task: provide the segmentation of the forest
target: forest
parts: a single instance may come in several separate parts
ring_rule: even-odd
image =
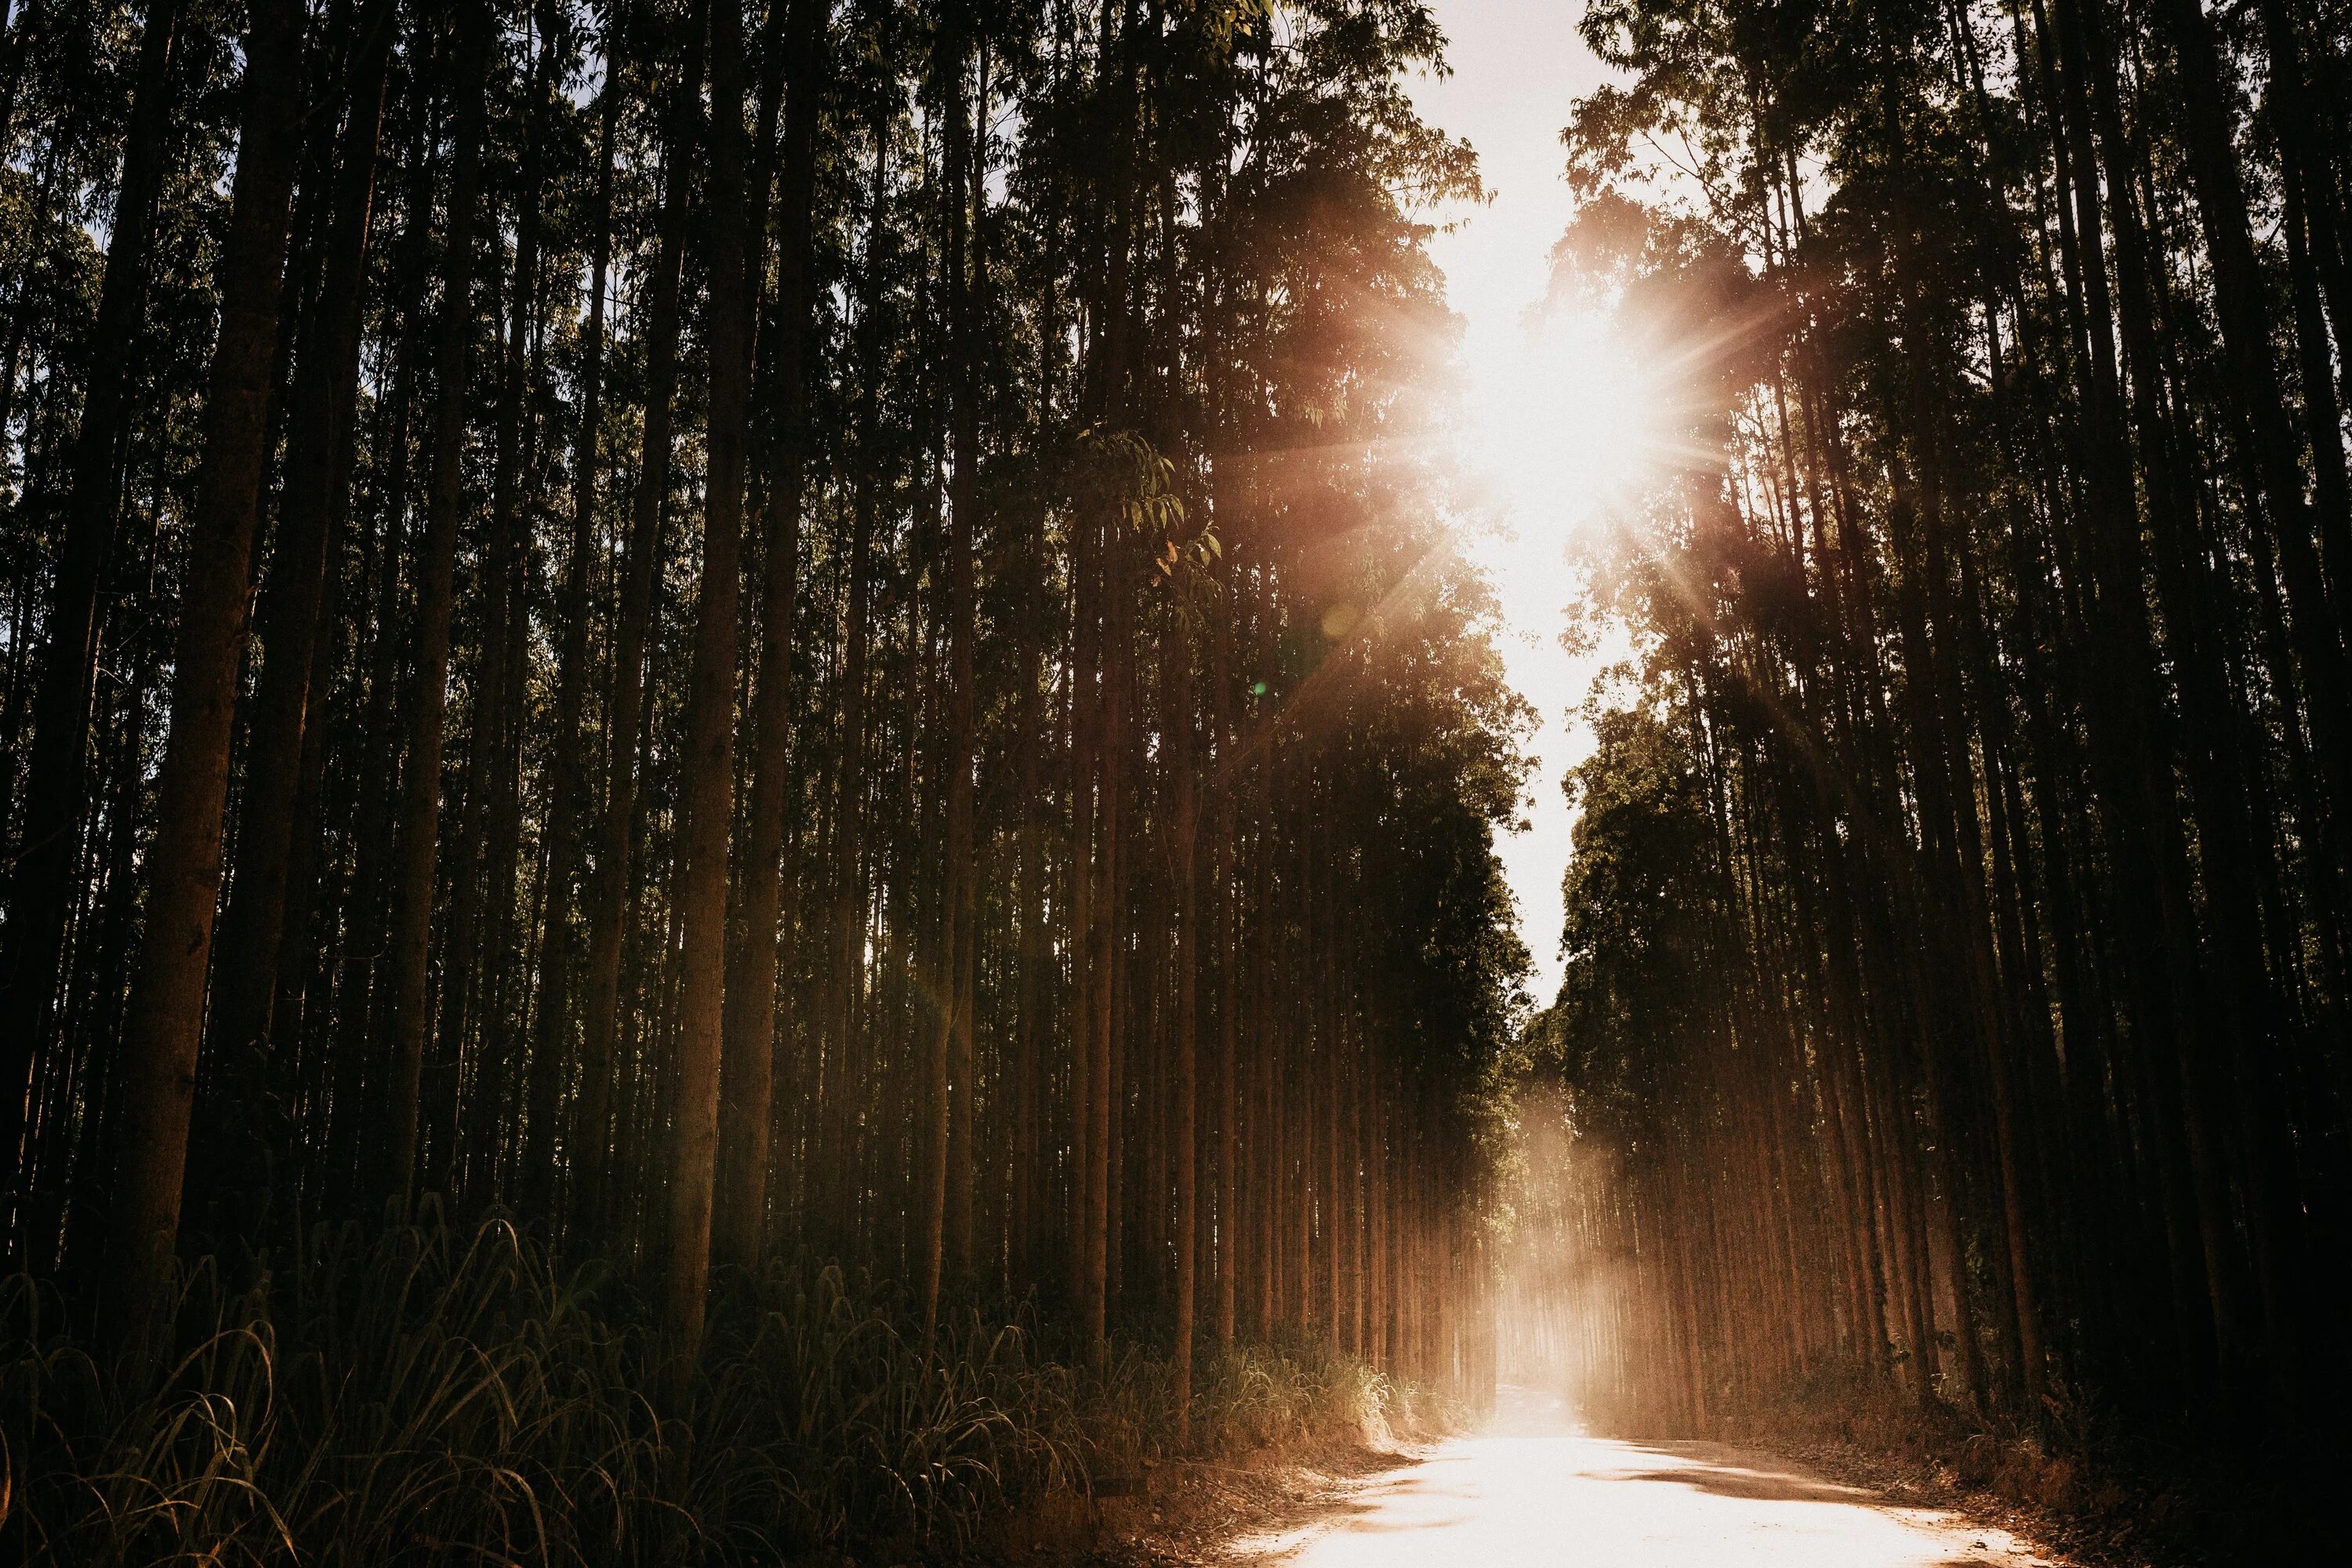
[[[1478,1193],[1526,964],[1493,847],[1522,800],[1524,706],[1502,681],[1486,587],[1448,547],[1452,320],[1425,247],[1434,209],[1478,195],[1475,156],[1415,115],[1401,77],[1442,65],[1442,35],[1410,0],[15,0],[0,54],[0,1140],[7,1283],[0,1294],[0,1550],[19,1562],[753,1562],[824,1545],[947,1552],[1024,1495],[1354,1412],[1475,1405],[1493,1354]]]
[[[1564,545],[1565,644],[1599,666],[1567,778],[1536,777],[1499,596],[1467,547],[1493,510],[1464,453],[1465,331],[1434,250],[1488,196],[1476,152],[1417,107],[1447,69],[1446,6],[1402,0],[10,0],[0,77],[0,1556],[41,1563],[648,1563],[950,1561],[1026,1552],[1009,1524],[1150,1489],[1153,1467],[1471,1428],[1505,1383],[1537,1384],[1625,1439],[1837,1437],[1934,1460],[2058,1514],[2234,1507],[2174,1557],[2274,1547],[2341,1447],[2352,1232],[2352,12],[2339,0],[1586,0],[1576,11],[1598,85],[1558,94],[1569,219],[1539,312],[1601,319],[1643,386],[1640,446]],[[1577,814],[1563,930],[1522,933],[1505,860],[1535,792],[1564,786]],[[1534,997],[1530,945],[1558,939],[1564,983]]]
[[[1884,1397],[1996,1416],[2042,1439],[2170,1432],[2273,1456],[2326,1443],[2346,1392],[2347,900],[2352,852],[2352,687],[2346,668],[2352,550],[2344,408],[2352,398],[2352,141],[2344,113],[2352,12],[2307,0],[2036,0],[1859,7],[1595,0],[1580,27],[1614,79],[1578,100],[1563,138],[1579,214],[1555,255],[1558,299],[1598,303],[1664,381],[1652,478],[1585,542],[1581,637],[1627,626],[1630,655],[1593,692],[1594,751],[1567,782],[1581,810],[1563,938],[1568,980],[1529,1036],[1544,1138],[1529,1157],[1564,1180],[1516,1246],[1512,1353],[1545,1362],[1623,1420],[1679,1432],[1806,1400]]]

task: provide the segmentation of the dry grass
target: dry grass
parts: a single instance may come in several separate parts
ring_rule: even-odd
[[[594,1264],[566,1269],[513,1226],[495,1221],[467,1233],[435,1224],[325,1237],[289,1267],[238,1291],[202,1264],[183,1279],[177,1359],[141,1377],[103,1363],[74,1334],[55,1292],[20,1277],[0,1288],[0,1561],[81,1564],[669,1564],[753,1563],[850,1549],[887,1561],[961,1557],[1007,1517],[1067,1512],[1097,1477],[1131,1474],[1164,1450],[1172,1389],[1165,1358],[1131,1346],[1097,1369],[1074,1370],[1025,1302],[961,1304],[927,1349],[890,1286],[800,1258],[722,1282],[701,1375],[676,1410],[656,1405],[662,1350],[630,1290]],[[1412,1397],[1360,1364],[1306,1342],[1205,1356],[1193,1403],[1196,1449],[1223,1452],[1318,1440],[1427,1417]]]

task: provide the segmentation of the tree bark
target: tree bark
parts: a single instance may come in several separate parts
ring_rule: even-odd
[[[247,37],[243,112],[228,231],[217,272],[222,321],[211,363],[187,581],[177,638],[169,732],[158,779],[160,834],[150,854],[147,916],[126,1029],[127,1056],[107,1271],[108,1320],[117,1339],[143,1359],[171,1273],[204,1013],[205,985],[218,893],[236,689],[246,638],[251,547],[258,512],[302,93],[301,48],[305,13],[299,0],[256,0]]]
[[[753,700],[751,781],[740,905],[740,930],[727,982],[726,1049],[720,1098],[731,1111],[721,1130],[714,1254],[720,1264],[750,1267],[760,1254],[768,1199],[786,796],[789,787],[794,625],[808,445],[807,367],[812,306],[811,259],[816,142],[829,14],[827,0],[791,0],[782,33],[784,117],[777,228],[776,327],[771,361],[761,371],[772,388],[778,447],[765,509],[768,531],[761,599],[761,645]],[[759,253],[761,224],[755,224],[753,252]]]
[[[671,88],[656,257],[648,283],[645,323],[646,387],[640,459],[624,563],[606,727],[606,789],[599,837],[596,906],[591,926],[583,1010],[584,1025],[583,1085],[572,1135],[579,1154],[583,1205],[603,1230],[619,1195],[613,1184],[613,1092],[618,1062],[620,971],[636,882],[632,853],[638,805],[638,763],[645,714],[646,660],[661,542],[662,516],[669,488],[679,326],[679,300],[692,159],[703,73],[708,0],[696,0],[686,21],[684,68]]]
[[[394,23],[394,0],[371,0],[361,24],[350,79],[348,120],[341,138],[318,301],[304,324],[290,400],[286,473],[272,558],[256,618],[262,663],[247,724],[251,740],[239,805],[236,874],[221,924],[206,1074],[218,1073],[222,1110],[235,1116],[264,1094],[270,1073],[266,1058],[281,964],[296,797],[301,783],[320,615],[332,546],[345,501],[335,490],[350,475],[361,350],[361,319],[379,136]],[[219,1149],[215,1174],[227,1184],[215,1194],[233,1204],[259,1197],[251,1184],[263,1172],[237,1169],[267,1152],[264,1149]],[[199,1136],[217,1141],[230,1131],[214,1124]]]
[[[446,714],[459,515],[464,504],[464,460],[477,316],[472,294],[482,180],[486,81],[494,25],[487,4],[475,0],[461,13],[456,61],[454,148],[436,356],[436,391],[425,537],[420,541],[414,636],[415,667],[409,700],[407,752],[402,778],[393,932],[389,949],[392,994],[389,1012],[390,1070],[374,1184],[381,1194],[404,1205],[413,1189],[420,1150],[422,1072],[429,1015],[428,962],[439,832]]]
[[[744,53],[740,0],[714,0],[710,6],[710,370],[705,521],[685,762],[683,861],[678,891],[683,949],[665,1325],[679,1367],[690,1367],[698,1355],[706,1314],[723,1045],[729,854],[731,829],[741,544],[751,328],[745,185]]]
[[[183,0],[159,0],[145,19],[90,352],[89,367],[74,448],[64,536],[46,616],[33,711],[34,741],[26,774],[23,825],[8,886],[8,920],[0,933],[0,1176],[17,1177],[37,1067],[48,1050],[80,841],[98,638],[98,597],[113,543],[121,500],[123,444],[155,231],[157,204],[166,165]],[[15,1218],[8,1222],[8,1256],[14,1261],[18,1237]]]

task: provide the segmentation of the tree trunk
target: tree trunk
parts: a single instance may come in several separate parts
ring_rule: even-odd
[[[723,1040],[729,848],[731,826],[741,543],[751,321],[745,206],[744,54],[740,0],[714,0],[710,6],[710,374],[705,524],[685,757],[683,862],[678,889],[683,952],[665,1324],[679,1368],[690,1368],[698,1354],[706,1311]]]
[[[420,542],[414,636],[415,662],[409,701],[407,750],[402,781],[391,960],[390,1069],[376,1184],[379,1193],[404,1205],[413,1190],[420,1151],[422,1069],[429,1018],[428,961],[438,840],[452,614],[473,343],[478,324],[472,293],[482,179],[486,80],[494,27],[488,5],[477,0],[461,14],[456,68],[454,151],[436,359],[436,383],[425,536]]]
[[[1189,1442],[1194,1340],[1197,1258],[1197,1054],[1200,927],[1197,886],[1197,793],[1191,631],[1184,620],[1190,607],[1180,603],[1172,607],[1179,626],[1165,652],[1170,663],[1168,707],[1162,721],[1174,792],[1171,843],[1175,879],[1176,993],[1173,1123],[1175,1206],[1174,1360],[1175,1440],[1180,1447]]]
[[[9,882],[7,921],[0,934],[0,1179],[17,1175],[37,1066],[48,1050],[80,841],[99,629],[97,601],[113,544],[121,497],[124,432],[142,331],[158,198],[166,168],[183,0],[158,0],[145,18],[104,272],[89,348],[89,367],[74,448],[64,536],[45,622],[22,825]],[[14,1261],[18,1234],[14,1217],[9,1220],[7,1255]],[[31,19],[20,16],[14,38]]]
[[[761,645],[752,711],[753,744],[748,830],[741,873],[740,932],[727,983],[726,1047],[721,1096],[731,1113],[721,1130],[714,1253],[719,1263],[749,1267],[759,1256],[767,1206],[783,847],[790,760],[794,617],[808,443],[807,380],[814,166],[828,20],[824,0],[791,0],[782,37],[785,110],[777,240],[776,330],[772,361],[761,372],[772,386],[779,446],[766,507],[768,532],[761,594]],[[762,224],[754,224],[754,256],[763,246]]]
[[[236,874],[221,927],[206,1072],[221,1081],[205,1099],[232,1119],[263,1097],[270,1074],[266,1059],[282,954],[296,797],[301,783],[320,613],[334,537],[344,503],[335,486],[350,473],[360,365],[362,309],[379,135],[394,20],[394,0],[372,0],[362,17],[351,75],[349,119],[341,139],[319,298],[306,322],[290,400],[286,475],[271,563],[256,618],[262,661],[247,728],[252,738],[239,806]],[[247,1211],[241,1226],[257,1224],[267,1152],[248,1135],[205,1163],[222,1185],[208,1194]],[[202,1140],[236,1137],[208,1115]]]
[[[965,20],[948,22],[940,75],[949,94],[945,183],[948,203],[946,251],[951,396],[948,621],[949,658],[948,740],[943,763],[946,852],[933,989],[936,1014],[928,1068],[926,1173],[920,1260],[926,1342],[934,1331],[945,1261],[950,1188],[969,1192],[970,1172],[950,1170],[958,1100],[971,1095],[969,1021],[961,1009],[962,946],[971,941],[967,907],[972,854],[974,535],[977,501],[978,422],[971,281],[967,268],[974,160],[973,132],[964,97],[971,44]],[[968,1262],[969,1236],[957,1249],[959,1264]]]
[[[555,721],[556,749],[547,830],[551,844],[537,968],[539,977],[524,1191],[535,1194],[543,1212],[558,1212],[558,1099],[573,1060],[572,971],[579,955],[573,918],[583,858],[585,780],[573,760],[582,756],[589,671],[590,592],[593,580],[607,295],[616,130],[622,102],[620,31],[616,14],[603,40],[607,73],[600,95],[598,177],[592,215],[589,300],[581,344],[581,415],[573,444],[572,521],[559,613],[562,624]],[[562,1150],[576,1178],[569,1202],[575,1207],[583,1195],[576,1184],[583,1153],[576,1132]]]
[[[671,86],[657,247],[645,316],[646,395],[639,468],[624,563],[606,728],[607,779],[597,858],[597,898],[591,926],[583,1011],[584,1025],[583,1086],[572,1134],[580,1157],[582,1204],[597,1230],[607,1230],[619,1199],[614,1171],[614,1091],[620,1035],[619,993],[624,942],[634,906],[636,879],[632,855],[639,802],[638,763],[646,719],[646,646],[650,635],[664,510],[670,483],[683,251],[703,67],[708,0],[696,0],[685,22],[684,68]]]
[[[244,652],[251,548],[258,511],[301,100],[303,8],[296,0],[256,0],[246,44],[245,100],[228,230],[217,272],[222,321],[211,364],[188,573],[176,645],[169,736],[158,778],[160,834],[150,854],[147,918],[128,1017],[124,1100],[107,1268],[108,1320],[116,1337],[143,1359],[171,1271],[204,1012],[204,992],[217,899],[236,683]]]

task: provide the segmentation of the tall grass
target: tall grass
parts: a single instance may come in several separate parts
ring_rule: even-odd
[[[663,1352],[628,1284],[592,1264],[566,1270],[512,1225],[494,1221],[468,1233],[433,1224],[326,1237],[285,1269],[237,1290],[203,1263],[182,1280],[177,1357],[140,1375],[101,1361],[71,1331],[55,1292],[18,1276],[0,1290],[0,1561],[57,1563],[629,1564],[763,1563],[822,1548],[868,1548],[899,1557],[955,1557],[991,1518],[1047,1492],[1079,1491],[1160,1450],[1172,1403],[1167,1359],[1132,1347],[1086,1371],[1055,1347],[1027,1302],[962,1305],[926,1348],[889,1285],[799,1258],[723,1281],[702,1374],[675,1410],[656,1406]],[[1352,1435],[1414,1417],[1407,1395],[1360,1364],[1304,1341],[1207,1358],[1193,1402],[1196,1443],[1217,1451]]]

